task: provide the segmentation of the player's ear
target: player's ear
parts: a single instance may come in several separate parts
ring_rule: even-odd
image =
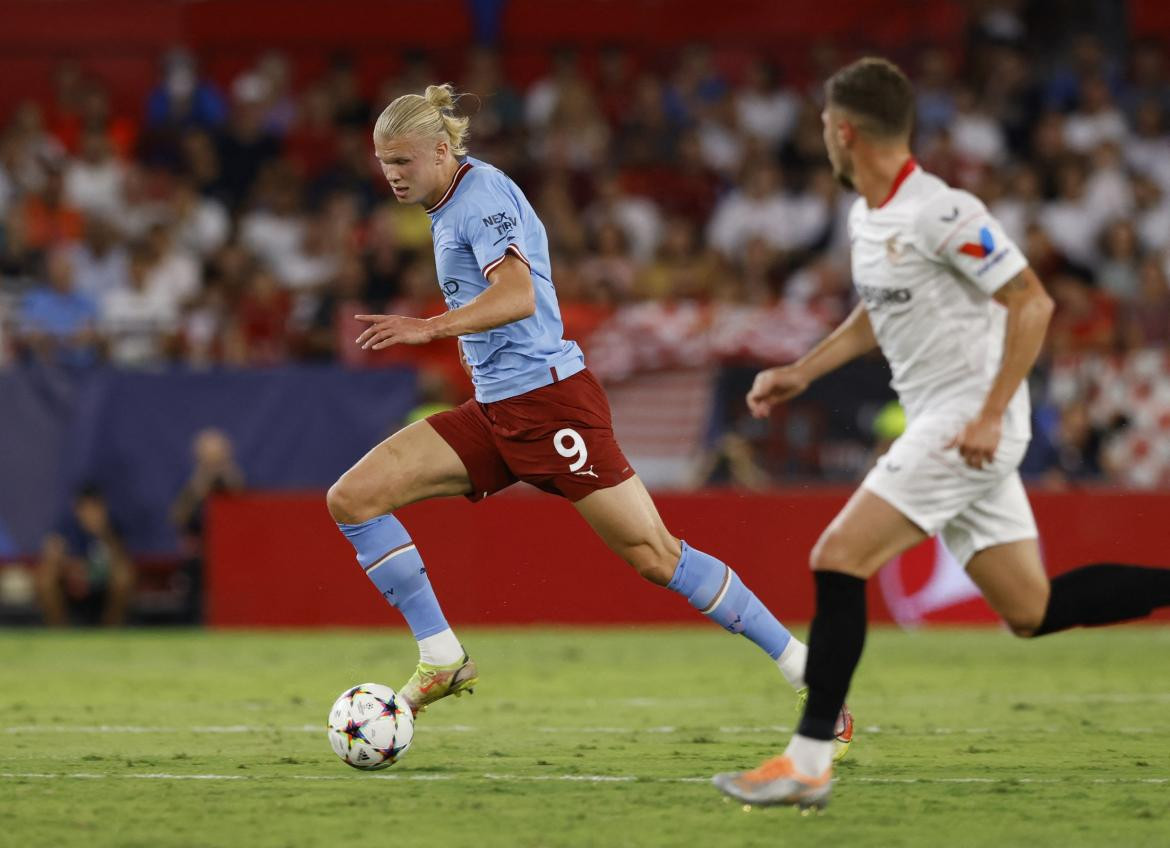
[[[437,141],[435,148],[435,164],[441,164],[447,156],[449,149],[448,141],[444,139],[441,139]]]
[[[850,147],[856,138],[857,132],[856,127],[847,119],[842,118],[837,124],[835,128],[839,144],[843,147]]]

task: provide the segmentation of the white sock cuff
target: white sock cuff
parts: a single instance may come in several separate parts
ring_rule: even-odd
[[[808,647],[793,635],[776,661],[781,672],[794,689],[802,689],[805,685],[804,673],[807,661]]]
[[[448,665],[459,661],[464,655],[463,649],[458,639],[450,627],[442,632],[424,638],[418,642],[420,661],[435,665]]]

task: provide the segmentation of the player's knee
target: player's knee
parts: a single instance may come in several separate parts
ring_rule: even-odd
[[[671,538],[652,540],[629,546],[623,553],[624,558],[637,572],[642,577],[650,582],[660,586],[666,586],[673,578],[681,552],[676,541]]]
[[[1034,610],[1022,609],[1009,612],[1002,617],[1013,634],[1020,638],[1033,638],[1043,622],[1044,610]]]
[[[830,532],[821,536],[811,551],[809,561],[810,568],[814,571],[836,571],[850,573],[856,566],[855,558],[847,546],[834,534]]]
[[[384,511],[378,509],[358,492],[356,488],[344,476],[331,486],[326,495],[326,504],[331,515],[336,522],[344,524],[359,524],[376,517]]]

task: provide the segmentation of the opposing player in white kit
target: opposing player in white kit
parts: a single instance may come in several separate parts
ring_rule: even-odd
[[[1049,581],[1041,562],[1034,519],[1017,470],[1030,438],[1030,410],[1025,378],[1039,353],[1054,305],[1021,253],[978,199],[921,170],[909,152],[915,94],[899,68],[882,59],[862,59],[836,73],[826,84],[824,139],[837,178],[860,193],[849,217],[853,278],[861,301],[842,325],[796,364],[762,371],[746,399],[754,416],[766,417],[774,406],[799,394],[815,379],[879,345],[892,368],[893,385],[907,414],[909,425],[820,538],[809,557],[817,589],[806,671],[809,694],[803,718],[785,752],[751,771],[717,775],[714,782],[723,792],[748,803],[823,807],[831,791],[832,728],[865,643],[865,581],[893,557],[938,533],[992,606],[1017,635],[1031,637],[1082,625],[1104,624],[1144,616],[1158,606],[1170,605],[1170,570],[1109,563],[1081,567]]]

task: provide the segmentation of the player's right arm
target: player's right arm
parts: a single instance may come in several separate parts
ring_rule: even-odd
[[[877,343],[865,306],[860,302],[842,324],[795,363],[768,369],[758,373],[747,396],[747,405],[755,418],[766,418],[775,406],[799,395],[815,380],[876,347]]]

